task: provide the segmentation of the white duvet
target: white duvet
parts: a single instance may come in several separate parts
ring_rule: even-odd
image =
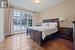
[[[39,26],[36,26],[32,27],[28,27],[31,29],[35,30],[42,31],[42,38],[44,41],[45,37],[58,31],[58,28],[56,27],[47,27]]]

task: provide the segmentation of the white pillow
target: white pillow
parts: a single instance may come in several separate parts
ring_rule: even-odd
[[[43,23],[42,26],[47,27],[49,26],[48,23]]]
[[[52,22],[48,24],[50,28],[51,27],[57,27],[58,24],[56,22]]]

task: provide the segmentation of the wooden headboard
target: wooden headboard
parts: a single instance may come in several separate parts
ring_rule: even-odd
[[[55,22],[57,22],[58,23],[57,27],[59,28],[59,18],[56,18],[52,19],[47,19],[43,20],[43,23]]]
[[[47,19],[43,20],[43,23],[55,22],[59,22],[59,18],[55,18],[53,19]]]

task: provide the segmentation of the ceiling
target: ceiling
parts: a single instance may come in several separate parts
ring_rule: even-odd
[[[34,0],[9,0],[9,4],[15,5],[20,7],[32,10],[34,12],[38,12],[43,11],[50,7],[54,6],[63,2],[65,0],[40,0],[40,3],[38,4],[34,4]]]

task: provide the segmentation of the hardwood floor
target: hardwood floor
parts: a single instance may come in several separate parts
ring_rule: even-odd
[[[47,41],[49,42],[44,43],[42,47],[38,45],[38,44],[28,37],[27,38],[26,34],[18,34],[20,35],[16,35],[8,37],[2,42],[0,44],[0,50],[72,50],[72,42],[64,39],[58,38],[51,40]]]

